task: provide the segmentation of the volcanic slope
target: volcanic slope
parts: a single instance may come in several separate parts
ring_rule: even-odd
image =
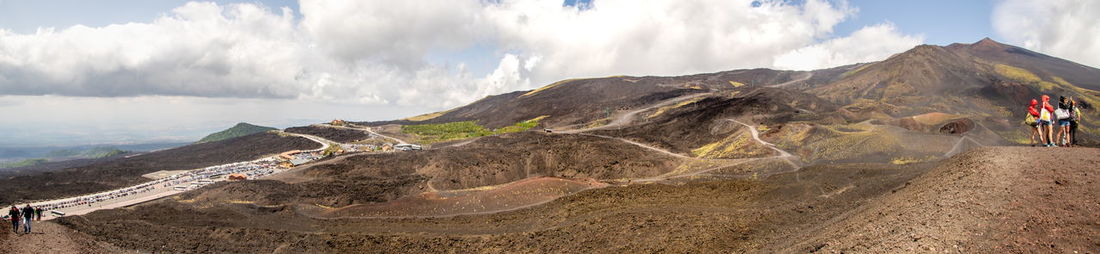
[[[1095,171],[1100,163],[1100,149],[1086,148],[1062,149],[1043,149],[1020,147],[988,147],[961,154],[900,187],[891,194],[869,201],[866,206],[834,219],[827,226],[802,232],[788,241],[776,242],[766,250],[779,252],[880,253],[918,252],[1003,253],[1100,253],[1100,205],[1096,202],[1100,197],[1100,175]]]
[[[1100,86],[1100,70],[990,40],[985,39],[973,44],[955,44],[945,47],[930,45],[922,45],[879,62],[866,64],[842,75],[830,82],[818,84],[804,91],[837,104],[845,111],[859,117],[855,121],[874,119],[888,122],[929,113],[949,114],[991,131],[1011,142],[1026,143],[1028,132],[1018,124],[1025,117],[1027,102],[1043,94],[1052,95],[1055,106],[1059,96],[1073,97],[1080,103],[1085,120],[1080,137],[1084,143],[1095,144],[1100,140],[1100,133],[1095,128],[1100,121],[1092,120],[1100,116],[1094,107],[1100,100],[1100,92],[1093,90]]]
[[[140,177],[144,174],[164,170],[186,170],[227,163],[251,160],[267,155],[298,149],[313,149],[321,146],[317,143],[301,137],[284,137],[270,133],[259,133],[250,135],[218,141],[195,144],[159,151],[146,153],[92,164],[52,171],[29,174],[0,179],[0,204],[9,204],[13,202],[46,199],[96,192],[139,183],[148,180]]]
[[[606,121],[609,114],[635,109],[673,98],[691,94],[731,90],[744,87],[756,87],[779,84],[790,84],[799,85],[813,81],[821,82],[842,73],[853,66],[847,66],[810,72],[796,71],[781,71],[762,69],[740,70],[672,77],[640,77],[620,76],[600,78],[572,79],[556,82],[534,90],[522,91],[490,96],[468,105],[444,111],[393,121],[359,123],[363,125],[376,126],[390,124],[410,124],[441,123],[473,120],[489,128],[498,128],[542,116],[550,116],[542,121],[543,126],[581,126],[600,121]]]

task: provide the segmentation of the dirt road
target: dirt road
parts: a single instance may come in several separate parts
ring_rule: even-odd
[[[23,233],[15,234],[11,232],[10,223],[4,221],[4,233],[0,234],[0,238],[3,243],[2,247],[5,253],[49,253],[53,254],[102,253],[139,253],[134,251],[128,251],[105,242],[95,241],[92,237],[52,222],[45,221],[32,223],[32,234]]]
[[[680,102],[694,98],[711,95],[711,93],[696,93],[670,99],[645,107],[620,114],[612,119],[608,124],[591,128],[557,131],[561,133],[578,133],[611,128],[616,127],[620,127],[632,122],[637,114],[650,110]]]

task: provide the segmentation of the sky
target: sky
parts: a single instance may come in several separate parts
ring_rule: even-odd
[[[1100,63],[1100,1],[1076,0],[1031,1],[1027,0],[915,1],[841,0],[428,0],[392,1],[375,0],[157,1],[127,0],[0,0],[0,146],[60,145],[190,141],[242,121],[281,128],[338,119],[357,120],[388,120],[453,108],[490,95],[536,88],[561,79],[618,75],[679,75],[747,68],[807,70],[881,60],[921,44],[971,43],[986,37],[1092,66]]]

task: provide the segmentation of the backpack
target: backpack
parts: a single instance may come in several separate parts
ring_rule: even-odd
[[[1035,117],[1029,113],[1026,116],[1024,121],[1023,122],[1024,125],[1032,126],[1036,124],[1037,122],[1037,121],[1036,117]]]

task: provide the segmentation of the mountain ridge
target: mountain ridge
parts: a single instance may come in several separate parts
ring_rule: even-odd
[[[233,126],[225,130],[224,130],[210,134],[197,141],[196,144],[201,143],[213,142],[232,138],[245,136],[257,133],[274,130],[278,130],[277,128],[248,124],[250,123],[240,122]]]

